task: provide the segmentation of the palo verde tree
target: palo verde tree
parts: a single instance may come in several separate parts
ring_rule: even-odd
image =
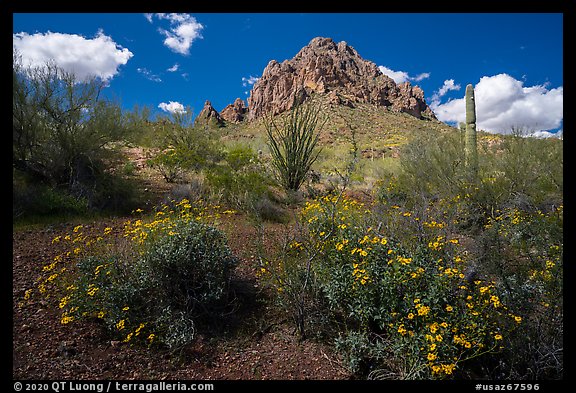
[[[272,157],[272,163],[281,184],[287,190],[297,191],[308,176],[312,165],[318,157],[320,149],[316,149],[319,137],[319,132],[327,121],[327,117],[322,115],[320,107],[313,103],[304,104],[295,102],[295,104],[287,115],[276,119],[271,116],[267,117],[265,123],[268,139],[268,144]]]
[[[111,142],[124,140],[133,128],[134,119],[128,120],[117,103],[103,99],[100,94],[104,86],[104,82],[95,77],[85,80],[80,80],[72,73],[65,71],[52,62],[40,67],[24,67],[17,53],[13,56],[13,168],[28,175],[37,181],[53,187],[65,187],[76,196],[90,199],[99,178],[105,171],[107,158],[114,152],[110,147]]]

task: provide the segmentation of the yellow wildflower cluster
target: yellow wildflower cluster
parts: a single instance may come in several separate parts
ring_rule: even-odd
[[[443,222],[438,222],[434,220],[433,220],[429,222],[427,221],[425,221],[422,223],[424,227],[431,228],[437,228],[441,229],[446,227],[447,224]]]
[[[436,251],[440,251],[445,243],[444,242],[445,237],[443,236],[437,236],[435,240],[429,242],[428,245],[429,248]]]
[[[362,285],[364,285],[370,281],[370,278],[367,273],[365,268],[364,268],[360,265],[365,265],[365,263],[359,264],[354,262],[353,266],[353,270],[352,275],[356,283],[357,282],[358,282]]]

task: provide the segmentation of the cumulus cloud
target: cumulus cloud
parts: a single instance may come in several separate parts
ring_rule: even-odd
[[[561,127],[563,119],[563,87],[548,89],[546,85],[539,85],[528,87],[524,87],[522,82],[506,74],[482,77],[475,87],[475,94],[477,118],[477,128],[491,132],[500,133],[509,133],[514,128],[521,128],[535,132],[556,129]],[[465,121],[465,98],[450,100],[446,103],[432,102],[431,107],[439,120],[456,124]]]
[[[154,82],[162,82],[162,80],[159,76],[154,74],[149,70],[145,68],[137,68],[137,72],[138,72],[148,79]]]
[[[401,71],[395,71],[385,66],[378,66],[379,70],[385,75],[386,75],[393,79],[397,84],[402,83],[408,81],[420,81],[430,77],[430,73],[422,73],[412,78],[407,72]]]
[[[153,23],[154,17],[160,20],[165,20],[169,21],[170,26],[168,30],[163,28],[158,28],[158,31],[165,37],[164,44],[166,46],[174,52],[184,55],[189,55],[190,48],[194,40],[202,38],[201,32],[204,26],[198,22],[194,17],[188,14],[180,13],[158,13],[154,14],[143,14],[150,23]]]
[[[168,72],[176,72],[179,68],[179,64],[177,63],[176,62],[173,66],[167,69]]]
[[[168,103],[162,102],[157,107],[166,112],[173,113],[186,113],[184,106],[180,103],[176,101],[169,101]]]
[[[53,62],[65,71],[73,73],[79,80],[83,81],[95,76],[106,82],[118,74],[120,66],[126,64],[133,55],[131,51],[118,45],[112,38],[106,35],[100,29],[94,38],[86,38],[80,35],[48,32],[31,34],[23,32],[13,34],[13,50],[17,52],[22,56],[22,66],[43,67],[49,62]]]
[[[431,100],[431,106],[436,106],[440,104],[441,98],[449,91],[455,90],[454,91],[460,90],[461,87],[460,84],[455,84],[454,79],[444,80],[443,86],[434,93]]]
[[[249,78],[243,77],[242,78],[242,85],[245,87],[253,85],[257,82],[260,78],[252,76],[247,77]]]

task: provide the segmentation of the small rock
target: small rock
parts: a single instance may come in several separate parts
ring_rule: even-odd
[[[62,341],[59,345],[58,349],[58,353],[63,356],[68,357],[74,356],[78,352],[76,347],[76,343],[73,341]]]

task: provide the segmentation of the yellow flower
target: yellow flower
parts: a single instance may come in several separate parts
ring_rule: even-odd
[[[120,320],[116,325],[116,327],[119,331],[120,330],[124,329],[125,325],[125,320],[124,319]]]
[[[418,315],[420,316],[424,316],[428,314],[430,310],[430,307],[426,306],[421,306],[419,307],[418,308]]]
[[[64,315],[61,320],[61,324],[68,324],[68,323],[73,321],[75,317],[69,316]]]
[[[145,327],[145,324],[144,323],[140,323],[138,328],[135,331],[136,336],[138,336],[139,335],[141,330]]]
[[[519,316],[515,316],[514,318],[517,323],[521,323],[522,319],[523,318]]]
[[[494,336],[495,341],[496,340],[502,340],[503,337],[501,336],[503,335],[497,334]]]
[[[32,292],[33,290],[34,289],[29,289],[25,291],[24,299],[27,300],[29,300]]]
[[[407,317],[409,319],[413,319],[414,318],[414,314],[410,312]]]
[[[94,296],[99,289],[98,287],[94,287],[90,288],[87,292],[88,295],[90,296]]]
[[[439,325],[442,327],[445,328],[449,327],[448,326],[447,322],[443,322]]]
[[[438,334],[435,336],[436,340],[436,341],[441,342],[443,340],[443,336],[439,334]]]
[[[451,305],[447,305],[446,307],[446,311],[448,312],[452,312],[453,311],[453,307]]]
[[[97,318],[102,319],[104,318],[105,314],[105,312],[104,311],[100,311],[97,315]]]
[[[151,344],[156,336],[154,335],[156,334],[151,333],[147,338],[147,339],[149,342]]]
[[[404,327],[404,324],[401,324],[398,328],[397,332],[403,335],[404,335],[408,332],[407,331]]]
[[[123,341],[124,343],[125,341],[125,343],[130,341],[133,335],[132,331],[131,333],[129,333]]]
[[[447,365],[442,365],[442,369],[444,373],[448,375],[452,374],[455,367],[455,364],[451,364]]]
[[[433,353],[428,353],[427,358],[429,361],[433,361],[438,357]]]
[[[124,311],[128,311],[129,310],[129,306],[125,306],[122,310]]]

